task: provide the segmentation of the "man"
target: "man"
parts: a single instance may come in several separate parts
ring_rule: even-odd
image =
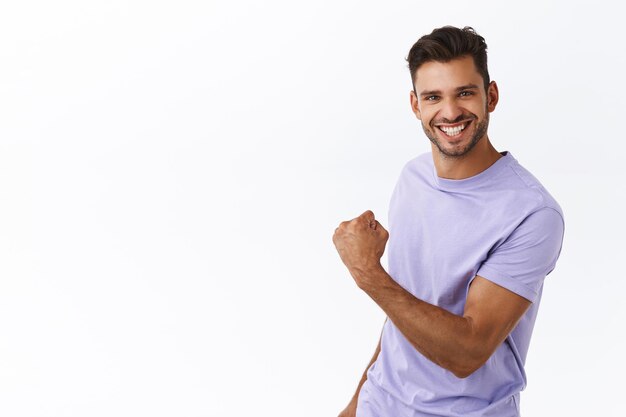
[[[413,84],[410,99],[412,109],[431,142],[432,151],[408,162],[403,169],[390,201],[388,233],[369,210],[351,221],[342,222],[335,231],[333,241],[343,262],[356,282],[387,314],[379,344],[351,402],[340,415],[364,417],[443,416],[519,416],[519,394],[526,384],[524,364],[545,278],[553,269],[560,253],[564,230],[563,215],[558,204],[538,181],[508,152],[497,152],[487,135],[489,116],[498,103],[498,86],[489,79],[485,40],[470,28],[459,29],[446,25],[419,39],[411,49],[407,58]],[[379,263],[388,240],[388,273]]]

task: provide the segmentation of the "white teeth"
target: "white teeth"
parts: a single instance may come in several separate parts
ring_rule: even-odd
[[[440,126],[440,129],[450,136],[454,136],[460,133],[467,125],[468,124],[464,124],[454,127],[450,127]]]

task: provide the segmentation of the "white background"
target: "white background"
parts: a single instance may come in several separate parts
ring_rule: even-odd
[[[490,138],[499,151],[507,150],[540,179],[562,205],[566,216],[566,234],[561,259],[547,281],[527,363],[529,386],[521,396],[524,416],[616,416],[623,409],[624,342],[624,139],[625,59],[622,11],[608,1],[512,2],[220,1],[66,1],[2,1],[0,8],[0,416],[334,416],[346,405],[375,347],[385,315],[353,282],[335,252],[330,238],[337,224],[371,208],[385,226],[390,193],[404,162],[431,148],[409,108],[410,77],[404,59],[418,37],[441,25],[472,26],[488,40],[490,76],[499,83],[501,101],[491,118]]]

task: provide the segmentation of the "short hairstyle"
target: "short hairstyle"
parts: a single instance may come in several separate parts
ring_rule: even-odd
[[[423,36],[412,46],[406,59],[411,75],[413,89],[415,89],[416,74],[419,67],[426,62],[433,61],[441,62],[445,63],[455,59],[470,56],[472,57],[477,70],[483,78],[485,91],[487,91],[490,80],[487,65],[487,46],[484,38],[475,32],[473,28],[467,26],[462,29],[451,26],[446,26],[432,30],[432,33]]]

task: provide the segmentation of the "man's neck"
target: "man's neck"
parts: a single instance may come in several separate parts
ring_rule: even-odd
[[[487,136],[480,140],[470,152],[461,157],[450,157],[442,154],[436,146],[432,144],[432,151],[433,159],[437,174],[441,178],[457,180],[471,177],[480,173],[488,168],[502,156],[492,145]]]

